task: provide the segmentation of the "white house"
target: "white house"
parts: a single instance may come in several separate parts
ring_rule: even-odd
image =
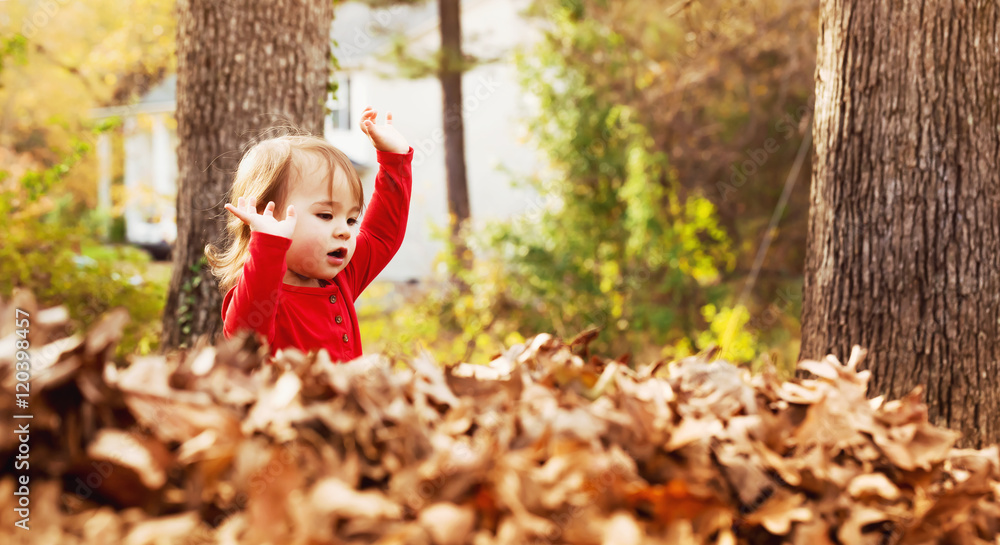
[[[331,34],[336,43],[334,53],[340,63],[340,88],[326,120],[325,137],[359,164],[374,166],[376,155],[367,137],[361,132],[357,122],[363,109],[370,104],[379,110],[379,123],[390,110],[396,126],[415,149],[413,197],[406,237],[398,254],[378,279],[399,282],[429,277],[433,259],[444,246],[432,234],[447,227],[446,177],[444,163],[441,86],[437,78],[409,79],[399,76],[397,66],[382,59],[392,46],[393,37],[401,34],[411,54],[424,58],[438,47],[437,3],[431,0],[420,6],[373,9],[354,1],[337,5]],[[529,102],[520,88],[511,55],[518,48],[531,45],[540,34],[520,14],[529,0],[462,0],[463,46],[469,54],[499,60],[468,71],[463,77],[466,158],[471,210],[475,226],[492,219],[504,219],[536,205],[538,198],[531,190],[513,187],[512,182],[522,181],[541,166],[536,150],[526,142],[523,119],[529,115]],[[101,110],[101,115],[121,114],[125,115],[125,185],[130,198],[142,206],[126,208],[127,238],[135,243],[171,242],[176,235],[174,216],[177,171],[175,150],[177,142],[173,122],[175,77],[170,77],[143,97],[139,103],[121,111]],[[100,203],[110,206],[110,147],[104,139],[98,146],[104,169]],[[362,170],[367,200],[374,185],[375,168]]]
[[[176,124],[174,119],[176,76],[171,75],[144,95],[137,103],[129,106],[101,108],[91,112],[94,117],[121,116],[123,121],[124,172],[125,200],[122,204],[126,227],[126,239],[132,243],[147,246],[173,243],[176,237],[176,185],[178,173]],[[98,207],[106,211],[112,209],[111,189],[112,155],[110,134],[106,132],[99,136],[97,146],[99,164]]]

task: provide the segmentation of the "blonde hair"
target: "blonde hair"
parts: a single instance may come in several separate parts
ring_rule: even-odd
[[[326,161],[328,177],[332,188],[333,179],[338,169],[345,173],[352,187],[352,192],[360,206],[364,206],[363,187],[359,176],[349,158],[341,151],[322,138],[310,135],[283,135],[259,141],[247,150],[240,161],[227,199],[235,206],[239,197],[255,197],[257,213],[262,213],[270,200],[275,202],[275,217],[283,218],[286,208],[285,202],[292,170],[301,168],[302,154],[310,153]],[[224,294],[238,282],[244,264],[249,257],[249,248],[251,229],[232,213],[225,212],[228,216],[225,243],[226,249],[222,251],[210,244],[205,246],[205,253],[212,272],[219,280],[220,291]]]

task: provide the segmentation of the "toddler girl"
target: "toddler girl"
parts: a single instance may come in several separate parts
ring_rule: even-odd
[[[334,361],[348,361],[363,354],[354,301],[393,257],[403,240],[409,209],[413,149],[393,126],[391,112],[382,126],[375,123],[377,111],[369,107],[362,114],[361,127],[376,149],[379,168],[373,194],[362,223],[357,225],[364,201],[361,181],[349,159],[324,139],[311,136],[284,136],[260,141],[245,154],[238,167],[231,194],[237,198],[235,205],[228,203],[224,206],[232,215],[226,228],[232,243],[220,256],[212,247],[205,247],[209,262],[226,295],[223,302],[224,335],[229,339],[237,330],[250,329],[266,337],[273,355],[279,348],[294,347],[305,352],[325,348]]]

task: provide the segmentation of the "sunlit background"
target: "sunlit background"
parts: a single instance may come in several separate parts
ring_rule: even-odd
[[[374,151],[358,127],[359,114],[368,104],[393,113],[396,125],[414,147],[414,193],[405,242],[396,257],[358,302],[365,351],[405,357],[427,348],[442,362],[480,362],[540,331],[568,338],[592,326],[603,328],[593,348],[609,355],[631,354],[633,362],[682,357],[718,345],[724,358],[757,366],[771,360],[788,370],[797,356],[810,165],[794,168],[810,126],[816,41],[815,0],[700,1],[624,0],[610,3],[545,0],[468,0],[461,3],[464,49],[473,63],[463,76],[466,159],[472,218],[465,235],[475,257],[471,264],[454,258],[445,237],[448,221],[440,81],[422,66],[439,45],[436,3],[336,2],[331,37],[338,66],[331,74],[337,89],[328,101],[324,136],[347,153],[361,173],[369,197],[377,168]],[[0,292],[6,298],[16,286],[32,289],[43,305],[64,304],[78,325],[90,324],[105,310],[124,305],[132,316],[118,358],[158,351],[176,227],[176,14],[173,0],[102,0],[42,3],[8,0],[0,3],[0,172],[4,195],[0,203]]]

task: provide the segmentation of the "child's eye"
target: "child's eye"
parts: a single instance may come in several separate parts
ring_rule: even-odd
[[[349,226],[353,226],[358,223],[356,218],[349,218],[348,220],[348,224]]]
[[[316,217],[320,217],[321,219],[328,220],[333,218],[333,215],[328,213],[320,213],[316,215],[318,216]]]

